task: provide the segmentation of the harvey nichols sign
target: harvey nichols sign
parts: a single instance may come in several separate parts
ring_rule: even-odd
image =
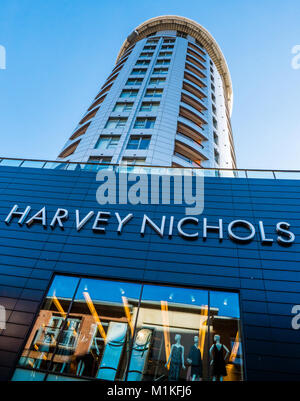
[[[295,241],[295,237],[294,233],[290,231],[290,223],[281,221],[275,224],[271,232],[266,233],[263,221],[258,221],[257,226],[246,220],[234,220],[227,224],[223,223],[222,217],[209,222],[207,218],[200,218],[192,216],[187,216],[177,219],[172,215],[155,217],[155,221],[146,214],[142,217],[136,216],[132,213],[121,216],[118,212],[100,211],[89,210],[86,214],[77,209],[71,213],[66,208],[58,208],[55,212],[50,214],[45,207],[37,211],[33,211],[30,205],[20,209],[18,205],[14,205],[8,213],[4,221],[8,225],[18,222],[19,226],[24,225],[29,228],[35,225],[40,225],[46,229],[48,226],[52,229],[59,229],[63,230],[65,222],[69,220],[73,220],[74,228],[79,232],[89,227],[95,233],[105,233],[107,225],[110,223],[116,225],[118,234],[126,235],[126,226],[133,220],[138,221],[140,227],[139,231],[141,236],[146,235],[146,230],[152,230],[162,238],[171,237],[178,235],[187,240],[196,240],[202,237],[204,241],[209,237],[218,238],[220,242],[227,236],[231,241],[239,243],[247,243],[253,240],[257,236],[261,243],[265,245],[271,245],[276,240],[280,246],[289,246]]]

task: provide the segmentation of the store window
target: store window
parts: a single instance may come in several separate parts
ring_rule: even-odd
[[[80,378],[84,377],[108,380],[122,380],[128,363],[129,351],[129,345],[134,334],[134,328],[141,288],[141,284],[100,280],[72,278],[57,276],[47,296],[43,307],[32,331],[18,365],[23,368],[46,371],[50,376],[55,375],[59,381],[59,375],[66,375]],[[18,378],[22,377],[20,369],[17,373]],[[24,377],[28,376],[28,371],[24,370]]]
[[[239,301],[238,294],[233,293],[210,291],[210,298],[209,328],[210,338],[210,361],[211,367],[210,376],[212,380],[237,381],[243,380],[243,363],[240,322]]]
[[[142,381],[178,381],[222,380],[239,381],[243,380],[243,355],[240,325],[239,296],[235,293],[199,289],[83,278],[56,276],[46,297],[42,308],[30,334],[14,375],[13,380],[79,380]]]

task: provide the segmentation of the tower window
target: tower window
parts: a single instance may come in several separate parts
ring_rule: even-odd
[[[126,83],[126,85],[135,86],[141,85],[143,80],[142,78],[129,78]]]
[[[109,165],[111,162],[112,158],[110,157],[104,157],[92,156],[88,159],[88,163],[94,163],[92,164],[86,164],[85,166],[85,170],[96,170],[96,171],[103,168],[108,168],[108,166],[98,166],[98,164],[105,164]]]
[[[145,96],[146,97],[161,97],[163,92],[163,89],[147,89]]]
[[[142,75],[146,74],[147,69],[143,68],[134,68],[131,73],[131,75]]]
[[[140,54],[140,58],[144,58],[151,57],[153,56],[153,52],[143,52]]]
[[[181,31],[177,31],[177,37],[186,38],[187,38],[187,33]]]
[[[167,78],[151,78],[149,84],[154,85],[158,85],[164,83],[165,83],[166,79]]]
[[[158,43],[159,39],[148,39],[146,43]]]
[[[142,104],[140,110],[141,111],[152,112],[157,110],[160,104],[160,102],[142,102]]]
[[[131,135],[127,145],[127,149],[148,150],[149,146],[151,140],[151,136],[137,136]]]
[[[135,122],[134,127],[135,128],[140,128],[149,129],[154,128],[156,118],[151,117],[149,118],[138,117]]]
[[[131,111],[134,103],[130,102],[117,102],[113,110],[113,112],[127,112]]]
[[[212,121],[213,119],[213,125],[216,130],[218,127],[218,125],[217,120],[213,117]]]
[[[154,74],[167,74],[168,72],[168,68],[154,68],[153,73]]]
[[[175,39],[164,39],[163,43],[165,44],[170,43],[175,43]]]
[[[148,45],[144,46],[143,50],[155,50],[156,46],[154,45]]]
[[[215,161],[218,165],[219,163],[219,158],[220,160],[219,152],[216,150],[214,150],[214,155]]]
[[[170,63],[170,59],[159,59],[156,61],[156,65],[169,65]]]
[[[172,52],[166,52],[168,51],[163,52],[165,51],[161,52],[160,52],[158,56],[159,57],[167,57],[172,56]]]
[[[136,97],[138,93],[138,90],[133,90],[133,89],[131,90],[127,89],[129,90],[124,90],[122,91],[120,96],[121,98]]]
[[[162,45],[161,49],[163,50],[172,49],[174,48],[174,45]]]
[[[217,146],[219,143],[219,138],[216,132],[214,130],[213,134],[214,138],[214,142]]]
[[[139,165],[145,165],[146,161],[146,159],[144,158],[135,158],[123,157],[122,162],[126,162],[126,164],[130,166]]]
[[[151,60],[137,60],[136,65],[149,65],[150,61]]]
[[[114,129],[115,128],[120,128],[124,127],[127,121],[127,118],[109,118],[105,127],[106,128]]]
[[[105,150],[108,149],[114,149],[117,147],[120,137],[121,136],[110,136],[102,135],[104,136],[100,136],[95,146],[95,149]]]

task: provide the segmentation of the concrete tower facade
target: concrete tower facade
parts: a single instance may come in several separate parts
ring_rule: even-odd
[[[148,20],[136,28],[128,37],[122,46],[113,69],[111,73],[58,156],[58,160],[70,161],[120,164],[125,161],[129,164],[163,166],[236,168],[235,153],[230,119],[232,108],[232,88],[230,74],[222,52],[214,39],[204,28],[194,21],[179,16],[162,16]]]

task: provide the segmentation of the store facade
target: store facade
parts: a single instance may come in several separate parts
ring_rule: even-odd
[[[299,261],[300,239],[299,207],[300,185],[298,180],[219,177],[205,177],[204,212],[198,216],[187,216],[181,205],[99,205],[96,201],[97,182],[94,173],[78,166],[69,170],[0,166],[1,203],[0,216],[1,245],[0,302],[6,313],[6,326],[0,336],[0,375],[2,380],[123,380],[163,381],[199,379],[214,380],[213,344],[220,342],[225,357],[227,352],[224,380],[275,380],[300,378],[300,333],[292,327],[292,308],[300,302],[300,265]]]

